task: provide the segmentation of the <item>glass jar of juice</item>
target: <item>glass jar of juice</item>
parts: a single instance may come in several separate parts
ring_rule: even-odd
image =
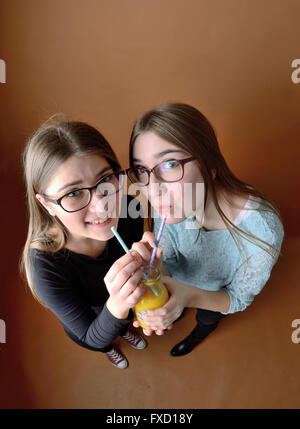
[[[164,305],[168,301],[169,295],[167,289],[164,285],[161,280],[161,275],[159,269],[155,268],[151,271],[147,281],[144,277],[141,281],[146,287],[146,290],[135,306],[135,313],[138,321],[141,327],[147,329],[147,327],[140,319],[138,313],[140,313],[144,310],[152,310],[160,307]]]

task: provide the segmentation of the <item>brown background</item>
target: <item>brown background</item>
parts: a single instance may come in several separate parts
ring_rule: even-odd
[[[291,341],[292,321],[300,317],[299,298],[300,205],[299,201],[300,85],[292,82],[292,60],[300,57],[300,2],[296,0],[151,0],[2,0],[0,8],[0,58],[5,60],[7,69],[6,84],[0,84],[1,229],[1,262],[0,318],[6,321],[7,343],[0,345],[0,408],[298,408],[300,403],[299,362],[300,345]],[[193,325],[193,309],[176,325],[176,329],[164,337],[150,337],[148,349],[141,352],[129,350],[126,344],[117,341],[130,362],[130,367],[123,372],[111,367],[103,356],[78,348],[66,338],[57,320],[34,301],[18,274],[18,259],[25,239],[26,223],[20,157],[26,138],[40,123],[54,113],[63,112],[73,119],[86,121],[98,127],[112,144],[124,167],[128,164],[128,139],[136,115],[165,101],[182,101],[196,106],[211,120],[218,134],[221,148],[232,170],[242,179],[256,186],[276,203],[282,214],[286,231],[283,256],[275,268],[268,285],[248,310],[224,320],[217,331],[190,355],[176,359],[169,356],[169,349],[189,332]]]

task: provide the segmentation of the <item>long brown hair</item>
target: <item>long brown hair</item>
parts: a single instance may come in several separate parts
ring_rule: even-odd
[[[242,181],[235,176],[229,168],[220,150],[218,141],[213,127],[205,116],[197,109],[189,105],[181,103],[169,103],[160,106],[145,113],[136,120],[131,134],[129,151],[130,165],[133,166],[133,149],[136,138],[141,134],[147,131],[151,131],[165,140],[179,147],[193,156],[198,161],[205,185],[205,197],[204,204],[206,204],[207,192],[209,190],[214,204],[218,212],[239,248],[244,246],[238,236],[242,236],[248,240],[262,248],[273,256],[277,255],[278,250],[270,244],[242,230],[232,223],[222,210],[219,204],[217,194],[217,189],[227,191],[232,194],[239,195],[250,196],[261,200],[259,209],[274,212],[281,219],[278,211],[273,203],[263,194],[252,186]],[[148,217],[148,228],[153,231],[153,219]],[[215,179],[212,176],[212,170],[216,171]],[[152,213],[149,209],[148,213]]]
[[[56,216],[51,216],[36,197],[37,193],[44,194],[50,179],[60,165],[73,155],[81,156],[94,153],[100,155],[107,160],[113,170],[120,170],[120,165],[114,152],[109,144],[102,134],[92,126],[82,122],[68,120],[64,117],[55,115],[40,126],[38,130],[28,139],[23,155],[23,162],[28,214],[28,233],[21,260],[21,270],[24,274],[31,290],[36,299],[42,303],[35,292],[32,281],[29,251],[33,248],[50,252],[57,252],[65,246],[67,237],[67,232],[64,226]]]

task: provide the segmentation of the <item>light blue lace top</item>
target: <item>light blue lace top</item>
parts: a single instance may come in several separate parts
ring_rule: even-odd
[[[264,250],[244,238],[241,238],[240,250],[228,229],[208,231],[198,227],[193,217],[189,217],[180,223],[176,224],[165,225],[160,243],[163,250],[163,261],[173,278],[181,282],[198,287],[205,290],[216,291],[225,288],[230,298],[230,307],[227,314],[245,310],[252,302],[254,298],[262,289],[270,277],[271,271],[280,253],[268,248],[273,254],[272,256]],[[276,249],[280,250],[284,234],[283,226],[276,214],[270,211],[261,211],[265,209],[257,202],[249,199],[245,206],[234,223],[241,229],[273,245]],[[154,232],[156,236],[161,220],[155,218],[154,227]],[[266,249],[267,245],[259,244]]]

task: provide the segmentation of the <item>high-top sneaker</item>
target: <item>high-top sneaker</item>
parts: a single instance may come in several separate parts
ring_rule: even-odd
[[[113,348],[108,352],[106,352],[106,355],[108,359],[112,364],[114,366],[120,369],[124,369],[128,366],[128,362],[125,357],[114,348]]]
[[[140,350],[145,348],[147,345],[147,344],[143,337],[138,334],[134,331],[130,329],[128,329],[125,335],[122,336],[122,338],[126,340],[133,348],[138,349]]]

